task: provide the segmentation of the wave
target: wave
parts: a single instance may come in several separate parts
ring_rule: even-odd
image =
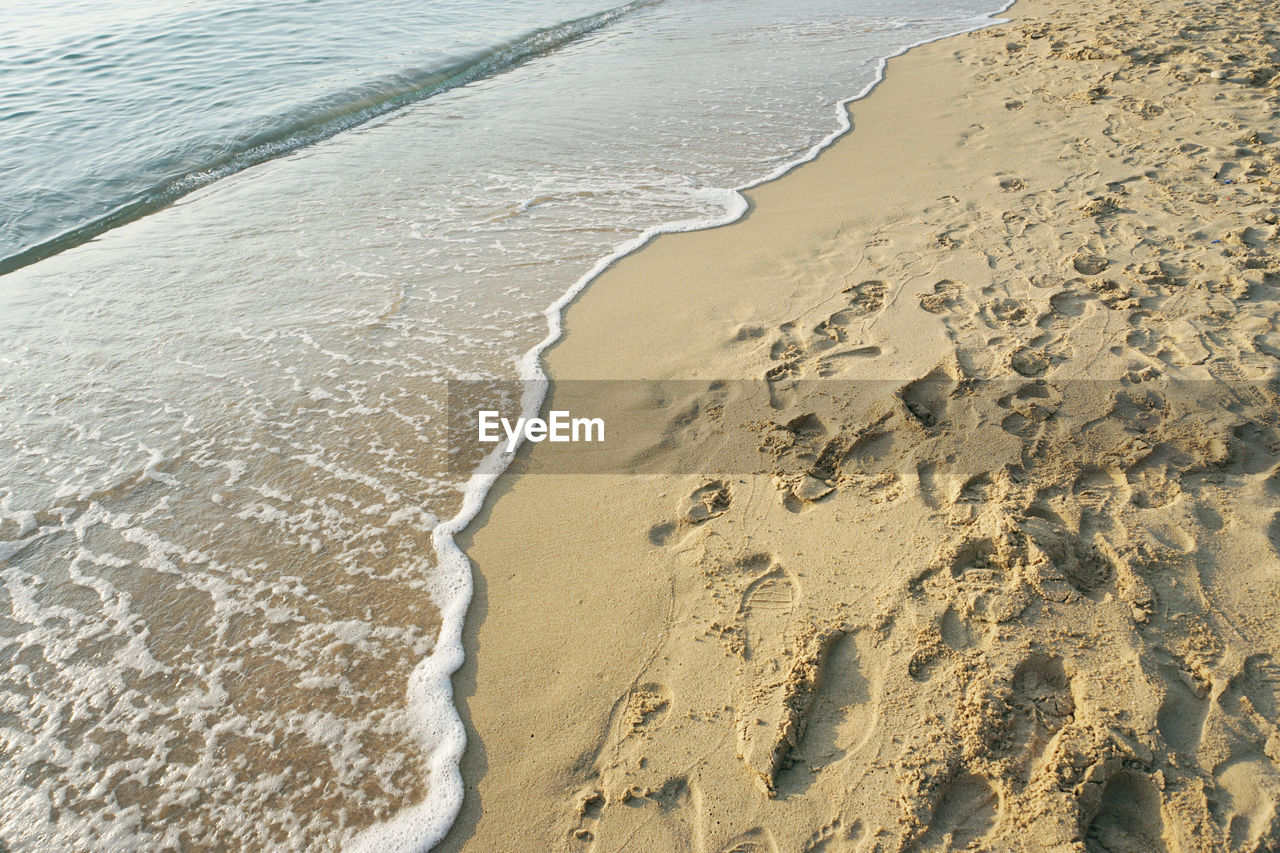
[[[536,30],[441,67],[409,70],[314,102],[287,115],[278,125],[230,144],[228,150],[180,174],[168,176],[104,214],[0,259],[1,276],[89,241],[110,230],[160,210],[192,192],[231,175],[314,144],[416,102],[509,71],[532,60],[550,54],[638,10],[658,4],[664,0],[635,0],[617,7]]]

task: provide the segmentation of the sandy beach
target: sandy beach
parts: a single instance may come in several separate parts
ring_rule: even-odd
[[[1019,0],[1000,25],[917,48],[890,61],[884,82],[850,108],[854,129],[814,161],[748,193],[751,212],[729,227],[661,236],[596,279],[566,313],[566,335],[544,359],[552,380],[702,380],[671,419],[646,473],[509,474],[461,541],[475,568],[475,590],[455,692],[468,735],[463,810],[441,851],[1275,850],[1280,842],[1280,420],[1273,377],[1280,350],[1280,146],[1280,32],[1273,4]],[[751,465],[692,472],[674,460],[726,412],[752,413]],[[520,451],[533,468],[548,444]]]

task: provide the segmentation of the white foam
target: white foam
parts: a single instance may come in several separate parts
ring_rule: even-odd
[[[431,578],[433,598],[440,610],[441,626],[435,648],[412,672],[407,690],[415,734],[429,757],[428,796],[421,802],[401,810],[387,821],[367,828],[347,843],[347,850],[374,853],[414,853],[431,849],[445,837],[461,809],[464,787],[459,765],[466,745],[466,732],[454,704],[451,678],[465,659],[462,636],[464,618],[474,590],[470,562],[453,538],[477,516],[489,491],[519,449],[519,444],[508,453],[502,444],[487,456],[465,486],[463,504],[456,515],[433,529],[432,540],[439,562]],[[524,417],[537,417],[550,384],[541,364],[541,355],[563,335],[563,311],[593,280],[614,263],[647,244],[659,234],[694,231],[723,226],[739,220],[751,206],[743,193],[773,180],[810,161],[852,128],[847,105],[866,96],[883,79],[888,60],[920,46],[1008,21],[997,16],[1014,4],[1012,0],[961,29],[907,45],[879,59],[873,80],[857,93],[837,103],[838,128],[799,156],[762,177],[731,190],[721,191],[725,213],[720,217],[681,221],[654,227],[621,244],[595,264],[544,311],[549,333],[519,360],[520,379],[527,381],[521,408]]]

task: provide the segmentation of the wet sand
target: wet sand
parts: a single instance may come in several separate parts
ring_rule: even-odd
[[[667,433],[679,447],[752,383],[765,391],[752,472],[506,476],[462,543],[475,565],[476,591],[466,630],[467,662],[454,680],[470,743],[463,765],[468,800],[442,850],[1257,850],[1280,844],[1280,665],[1280,425],[1272,379],[1280,352],[1280,146],[1280,38],[1270,4],[1023,0],[1007,14],[1012,22],[918,48],[890,62],[884,83],[850,108],[855,128],[815,161],[749,193],[751,213],[730,227],[661,237],[603,274],[566,313],[567,334],[545,359],[552,379],[708,379]],[[843,379],[883,390],[857,402],[813,389]]]

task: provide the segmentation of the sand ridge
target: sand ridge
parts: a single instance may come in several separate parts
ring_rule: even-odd
[[[445,849],[778,851],[1001,850],[1270,850],[1280,846],[1280,420],[1274,370],[1280,355],[1280,26],[1267,2],[1020,2],[1011,23],[922,48],[891,64],[886,83],[852,110],[856,129],[816,162],[752,193],[752,215],[729,228],[661,238],[602,277],[568,313],[568,337],[547,359],[553,378],[664,376],[751,379],[767,391],[769,418],[758,427],[762,474],[530,477],[506,484],[467,546],[483,582],[459,689],[474,744],[464,768],[471,796]],[[710,382],[685,430],[731,403],[732,386]],[[886,391],[855,400],[811,390],[829,380],[864,380]]]

